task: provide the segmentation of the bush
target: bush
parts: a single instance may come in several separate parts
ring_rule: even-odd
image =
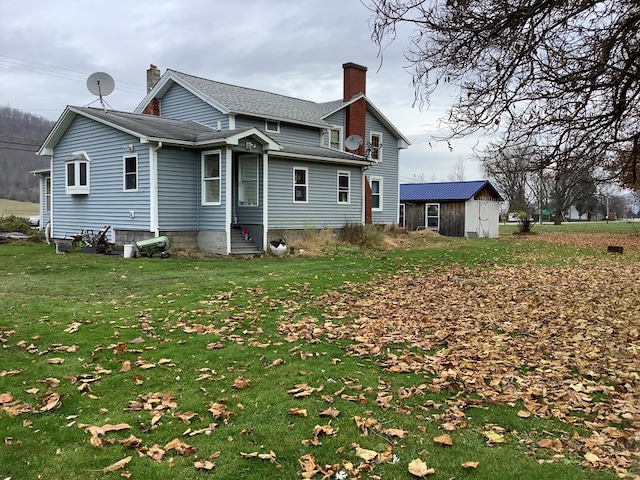
[[[382,243],[383,237],[383,232],[381,227],[374,225],[364,225],[357,223],[346,223],[339,232],[339,240],[359,247],[370,248],[378,247]]]
[[[30,234],[32,231],[31,227],[25,218],[19,217],[12,215],[7,216],[3,214],[0,218],[0,231],[5,232],[20,232],[26,234]]]
[[[520,212],[516,212],[515,215],[517,219],[518,229],[518,234],[529,234],[534,225],[534,221],[532,218],[530,213],[526,211],[522,211]]]

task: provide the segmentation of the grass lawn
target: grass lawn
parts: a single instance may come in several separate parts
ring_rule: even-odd
[[[385,249],[363,251],[338,247],[319,257],[202,258],[174,255],[168,259],[125,258],[78,253],[56,254],[52,246],[36,244],[2,244],[0,252],[0,478],[29,479],[156,478],[339,479],[613,479],[620,475],[637,475],[640,415],[639,388],[639,236],[604,230],[591,233],[559,232],[520,237],[506,233],[499,239],[447,239],[416,234],[389,240]],[[612,235],[626,249],[623,255],[606,254]]]

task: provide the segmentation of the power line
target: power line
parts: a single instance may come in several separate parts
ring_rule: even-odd
[[[9,68],[19,69],[34,73],[42,74],[67,80],[78,82],[85,82],[89,75],[85,73],[51,65],[40,63],[0,54],[0,65]],[[144,85],[118,80],[119,89],[125,92],[139,94],[147,89]],[[130,85],[136,88],[125,87],[120,86],[120,84]]]

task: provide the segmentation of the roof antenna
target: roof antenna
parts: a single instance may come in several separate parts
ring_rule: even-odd
[[[379,146],[374,146],[371,142],[367,141],[366,144],[365,157],[368,161],[370,158],[371,154],[376,152],[382,148],[382,144],[378,145]]]
[[[102,72],[97,72],[90,75],[87,80],[87,87],[90,93],[91,93],[100,97],[86,106],[88,106],[99,100],[105,112],[107,111],[107,106],[112,110],[114,109],[102,98],[113,92],[115,85],[114,79],[109,74]]]

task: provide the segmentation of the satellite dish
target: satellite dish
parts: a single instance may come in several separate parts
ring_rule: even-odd
[[[363,142],[363,140],[361,136],[353,134],[355,135],[353,135],[348,136],[345,140],[344,145],[347,150],[354,151],[359,149]]]
[[[115,85],[113,78],[109,74],[102,72],[96,72],[89,76],[87,80],[87,88],[91,93],[100,97],[106,96],[113,92]]]

